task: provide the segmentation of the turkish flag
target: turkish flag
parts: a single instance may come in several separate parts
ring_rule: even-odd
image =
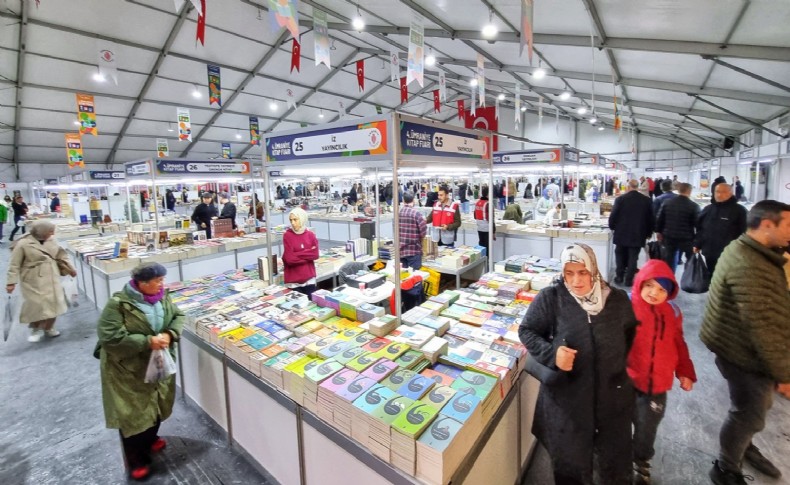
[[[405,76],[400,78],[400,95],[401,103],[406,103],[408,100],[408,90],[406,81],[406,77]]]
[[[359,89],[360,91],[364,91],[364,82],[365,78],[364,71],[364,59],[356,61],[356,71]]]
[[[459,119],[463,120],[465,119],[465,115],[464,100],[458,100],[457,102],[458,116]]]
[[[198,15],[197,29],[196,34],[196,42],[199,41],[201,45],[205,45],[205,36],[206,14],[206,0],[200,0],[201,10],[200,15]]]
[[[292,41],[291,66],[291,74],[295,68],[299,73],[300,71],[301,46],[299,42],[295,37]]]
[[[464,112],[465,128],[480,129],[490,131],[498,131],[498,120],[496,117],[496,112],[495,107],[488,107],[482,108],[478,107],[474,116],[468,111]],[[498,151],[498,137],[493,135],[493,150]]]
[[[440,92],[438,89],[433,91],[433,97],[434,107],[435,113],[439,113],[441,111]]]

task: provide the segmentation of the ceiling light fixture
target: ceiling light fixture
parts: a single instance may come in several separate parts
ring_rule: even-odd
[[[168,123],[168,126],[167,131],[170,132],[174,132],[175,130],[173,126],[173,123]]]
[[[540,67],[533,71],[532,76],[535,79],[543,79],[546,75],[546,71],[542,68]]]
[[[235,135],[236,139],[241,139],[242,137],[241,133],[239,132],[238,131]]]
[[[482,27],[481,32],[484,37],[489,39],[494,37],[498,34],[498,30],[497,26],[493,22],[493,12],[489,9],[489,20],[487,24]]]
[[[602,125],[598,127],[598,131],[604,131],[604,125],[603,127]]]
[[[324,113],[322,109],[321,109],[319,113],[319,117],[322,118],[324,118]]]
[[[470,81],[470,85],[474,87],[477,86],[478,86],[478,80],[476,78],[472,78]]]
[[[525,106],[523,106],[520,108],[522,112],[526,112],[527,111],[527,107]]]
[[[202,96],[202,94],[198,88],[197,84],[193,84],[193,89],[192,96],[195,98],[201,98]]]
[[[278,105],[276,101],[275,100],[271,100],[269,104],[269,108],[271,111],[275,111],[278,109]]]
[[[74,125],[81,126],[81,122],[79,120],[75,120],[73,123]]]
[[[595,124],[598,121],[596,117],[594,115],[589,119],[589,123],[591,124]]]
[[[436,58],[431,49],[425,59],[425,65],[429,67],[433,67],[436,63]]]
[[[97,82],[104,82],[106,79],[104,75],[100,72],[97,72],[93,74],[93,80]]]
[[[498,98],[500,101],[504,101],[505,99],[505,95],[504,93],[500,93],[498,96]]]
[[[361,31],[363,30],[365,26],[365,22],[363,18],[361,16],[358,5],[357,8],[357,15],[352,21],[352,25],[356,31]]]
[[[567,101],[571,97],[571,93],[567,91],[563,91],[559,96],[559,99],[563,101]]]
[[[587,108],[583,106],[577,109],[577,114],[581,115],[585,115],[587,112]]]

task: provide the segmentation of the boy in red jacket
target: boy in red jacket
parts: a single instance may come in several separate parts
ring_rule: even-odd
[[[663,260],[650,260],[637,274],[633,285],[632,303],[635,315],[640,322],[627,362],[627,370],[636,390],[636,402],[633,439],[635,483],[650,484],[650,461],[654,455],[654,444],[658,427],[664,415],[668,390],[672,389],[674,376],[678,377],[682,389],[689,392],[696,381],[696,375],[683,334],[682,313],[676,305],[669,301],[677,296],[679,288],[673,272]]]

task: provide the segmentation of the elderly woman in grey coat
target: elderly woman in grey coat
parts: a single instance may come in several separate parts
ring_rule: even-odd
[[[17,285],[21,285],[23,300],[19,322],[30,325],[31,333],[27,341],[38,342],[45,336],[56,337],[61,334],[54,328],[56,318],[67,311],[67,304],[60,280],[61,276],[69,275],[75,278],[76,272],[71,264],[65,251],[54,241],[55,225],[48,221],[43,220],[33,223],[28,234],[14,243],[7,274],[7,284],[6,289],[9,294],[13,292]]]
[[[594,466],[603,485],[631,485],[631,425],[634,391],[626,369],[626,361],[638,323],[626,292],[607,286],[598,269],[595,255],[589,246],[577,243],[566,247],[560,255],[564,273],[554,284],[540,291],[529,308],[519,330],[519,337],[533,359],[544,367],[532,432],[546,448],[552,460],[555,484],[593,484]]]

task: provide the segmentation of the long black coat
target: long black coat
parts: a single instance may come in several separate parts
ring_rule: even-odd
[[[609,228],[614,231],[613,242],[617,245],[625,247],[644,247],[647,239],[651,236],[654,226],[654,219],[651,199],[635,190],[631,190],[615,199],[613,208],[608,220]]]
[[[563,282],[559,281],[540,292],[531,305],[519,329],[519,336],[531,356],[541,363],[555,369],[554,365],[557,346],[564,345],[577,350],[573,368],[558,383],[541,385],[532,432],[549,452],[555,468],[580,477],[592,477],[593,453],[596,447],[600,462],[617,463],[609,468],[609,477],[602,483],[630,483],[631,463],[631,423],[634,400],[634,391],[626,369],[626,362],[638,322],[633,312],[631,302],[624,291],[612,288],[604,308],[598,315],[589,316],[568,291]],[[554,339],[550,341],[553,327]]]

